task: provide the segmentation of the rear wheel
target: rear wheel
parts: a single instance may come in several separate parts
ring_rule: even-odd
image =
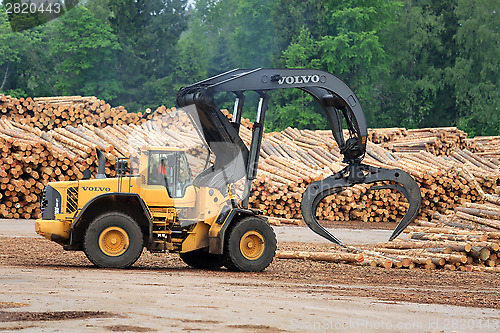
[[[228,269],[236,271],[262,271],[271,263],[274,257],[276,249],[276,237],[273,230],[265,220],[255,217],[247,217],[235,223],[228,231],[224,247],[224,251],[225,265]]]
[[[89,226],[86,232],[84,240],[84,251],[88,259],[98,267],[107,268],[123,268],[131,266],[138,259],[142,252],[143,246],[143,241],[141,229],[132,218],[124,214],[117,212],[112,212],[97,217]]]
[[[194,268],[202,269],[215,270],[223,266],[224,263],[222,255],[218,255],[209,253],[203,249],[193,251],[179,254],[181,259],[188,265]]]

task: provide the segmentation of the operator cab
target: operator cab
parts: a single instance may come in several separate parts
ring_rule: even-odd
[[[184,150],[177,148],[151,148],[147,150],[148,161],[147,178],[147,185],[164,185],[167,190],[169,197],[174,198],[180,198],[184,196],[187,187],[192,184],[192,176],[185,152]]]

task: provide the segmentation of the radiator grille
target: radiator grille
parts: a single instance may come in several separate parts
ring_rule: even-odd
[[[70,187],[68,188],[67,189],[67,196],[66,213],[72,213],[78,210],[78,188],[76,187]]]

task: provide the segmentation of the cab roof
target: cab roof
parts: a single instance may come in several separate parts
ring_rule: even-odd
[[[176,151],[184,151],[184,152],[188,150],[188,148],[175,147],[157,146],[144,146],[140,149],[143,151],[163,151],[167,152]]]

